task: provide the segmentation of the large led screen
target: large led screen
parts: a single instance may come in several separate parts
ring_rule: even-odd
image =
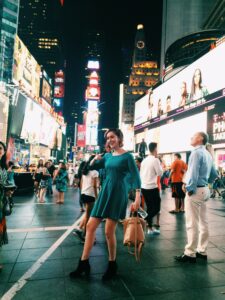
[[[41,106],[34,102],[29,99],[27,99],[27,101],[24,120],[22,129],[21,136],[24,139],[29,143],[33,144],[34,143],[38,143],[50,146],[51,147],[54,143],[54,137],[58,126],[57,123],[54,118],[41,107]]]
[[[14,56],[13,75],[13,79],[17,82],[22,86],[24,90],[36,97],[39,97],[40,85],[40,80],[41,68],[38,64],[37,62],[28,50],[27,48],[19,38],[17,35],[15,39]]]
[[[225,43],[223,43],[202,57],[173,77],[155,89],[135,103],[135,118],[134,125],[136,126],[145,123],[146,125],[165,118],[174,112],[174,116],[183,111],[203,104],[206,100],[207,95],[211,94],[224,88],[225,84],[224,77],[225,79]]]

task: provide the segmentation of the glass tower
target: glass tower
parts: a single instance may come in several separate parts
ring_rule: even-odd
[[[1,0],[0,3],[0,81],[9,82],[12,80],[13,55],[14,48],[14,44],[15,36],[17,32],[18,20],[19,8],[19,4],[20,0]]]

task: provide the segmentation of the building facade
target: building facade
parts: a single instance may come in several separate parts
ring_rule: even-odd
[[[62,46],[62,37],[61,30],[63,7],[61,1],[36,0],[32,0],[28,1],[24,0],[20,0],[20,6],[19,25],[18,32],[19,36],[22,40],[27,46],[30,51],[35,58],[44,68],[50,77],[53,79],[55,72],[63,68],[64,64],[64,58]]]
[[[19,6],[20,0],[2,0],[0,3],[0,81],[9,82],[12,80],[12,72],[13,60],[14,44],[15,38],[17,31],[18,24]]]
[[[159,78],[159,71],[158,66],[156,61],[147,60],[147,50],[144,32],[144,27],[141,23],[137,27],[137,33],[136,31],[134,50],[133,54],[131,71],[128,84],[124,84],[120,86],[120,93],[119,126],[123,131],[125,136],[129,136],[130,142],[127,142],[127,148],[131,150],[133,142],[131,142],[133,129],[134,115],[135,102],[142,96],[147,93],[150,88],[156,84]]]
[[[206,0],[208,1],[200,0],[182,0],[184,1],[176,0],[163,0],[163,10],[162,33],[161,52],[160,73],[162,77],[165,69],[165,59],[166,53],[169,47],[176,41],[188,35],[193,33],[198,32],[203,29],[203,25],[211,10],[216,0]]]

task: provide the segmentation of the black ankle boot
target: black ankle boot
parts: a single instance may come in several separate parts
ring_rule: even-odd
[[[73,278],[82,277],[80,276],[84,273],[87,277],[90,273],[90,268],[89,259],[85,260],[82,260],[80,259],[76,270],[70,273],[70,277]]]
[[[118,267],[116,261],[109,261],[107,270],[106,271],[103,275],[102,278],[102,280],[109,280],[116,276]]]

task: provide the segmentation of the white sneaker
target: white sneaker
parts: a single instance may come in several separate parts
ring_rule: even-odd
[[[149,235],[153,235],[154,234],[154,230],[153,230],[149,228],[148,227],[147,234]]]

